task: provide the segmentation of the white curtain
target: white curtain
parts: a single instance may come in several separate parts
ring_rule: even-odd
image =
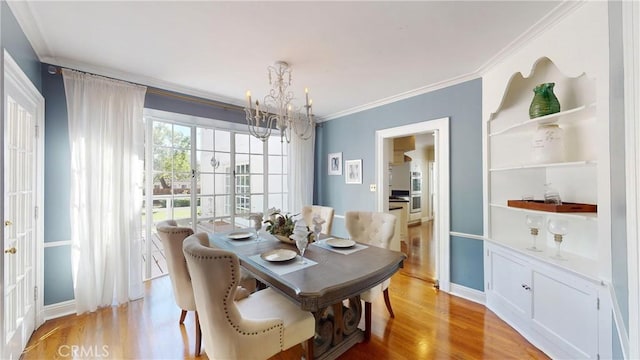
[[[78,314],[95,310],[99,307],[123,303],[143,296],[141,269],[141,219],[144,137],[143,110],[146,87],[64,69],[63,74],[69,121],[69,133],[71,152],[71,221],[72,255],[76,309]]]
[[[288,207],[290,213],[295,214],[299,213],[304,205],[313,205],[314,169],[315,128],[310,139],[303,140],[292,132],[288,158],[289,160],[289,182]]]

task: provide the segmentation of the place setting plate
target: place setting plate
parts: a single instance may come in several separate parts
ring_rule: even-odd
[[[252,232],[242,231],[235,231],[237,232],[232,232],[227,235],[228,238],[234,240],[245,240],[249,239],[254,235]]]
[[[274,249],[261,254],[260,257],[264,260],[270,262],[283,262],[291,260],[296,258],[297,254],[295,251],[287,249]]]
[[[326,244],[334,248],[348,248],[353,247],[356,243],[355,241],[348,239],[341,239],[334,238],[326,240]]]

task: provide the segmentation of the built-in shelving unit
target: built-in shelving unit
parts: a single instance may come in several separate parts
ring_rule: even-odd
[[[602,345],[597,339],[604,337],[611,325],[592,304],[602,291],[603,264],[609,264],[608,253],[601,251],[611,244],[609,238],[602,235],[608,224],[609,210],[605,203],[601,214],[600,206],[606,192],[602,180],[607,178],[608,153],[602,151],[607,140],[602,138],[608,119],[601,117],[598,108],[596,78],[583,71],[572,77],[562,72],[549,58],[541,57],[531,64],[531,73],[524,77],[521,72],[513,72],[502,93],[485,93],[486,103],[500,104],[485,117],[486,127],[485,131],[487,195],[486,205],[487,217],[485,272],[487,305],[500,316],[552,357],[567,358],[598,358]],[[549,212],[508,206],[508,201],[526,199],[543,200],[545,191],[545,183],[557,190],[564,202],[598,205],[598,212]],[[565,148],[558,162],[538,163],[539,157],[534,156],[532,145],[538,126],[555,123],[562,130]],[[530,120],[528,109],[533,96],[532,89],[540,83],[555,82],[554,90],[563,111]],[[560,246],[561,260],[555,258],[558,247],[547,227],[550,220],[565,220],[569,229]],[[535,241],[525,220],[531,215],[542,217],[544,225],[538,231],[535,243],[538,251],[530,250]],[[488,79],[485,89],[498,89]]]

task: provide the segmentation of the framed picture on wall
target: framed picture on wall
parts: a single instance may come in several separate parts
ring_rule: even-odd
[[[345,160],[345,184],[362,184],[362,158],[357,160]]]
[[[342,154],[343,153],[340,152],[336,153],[329,153],[328,156],[328,175],[342,175]]]

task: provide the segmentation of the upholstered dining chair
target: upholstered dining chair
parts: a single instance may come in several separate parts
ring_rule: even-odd
[[[192,279],[196,305],[202,326],[205,350],[210,359],[266,359],[297,344],[306,342],[307,359],[313,358],[313,344],[315,332],[315,320],[312,314],[302,310],[294,303],[270,288],[237,297],[240,270],[239,261],[234,253],[226,250],[204,246],[208,240],[206,233],[199,233],[190,236],[184,241],[183,250]]]
[[[317,215],[325,221],[322,225],[322,229],[321,233],[328,235],[331,234],[332,228],[332,224],[334,216],[334,210],[332,207],[328,207],[316,205],[307,205],[302,208],[301,214],[307,225],[313,230],[313,217]]]
[[[394,235],[396,218],[393,214],[377,212],[366,212],[350,211],[345,213],[345,225],[351,239],[355,241],[383,248],[389,249],[391,241]],[[371,329],[371,301],[383,293],[386,306],[391,318],[395,317],[390,301],[388,290],[390,279],[387,279],[382,283],[361,294],[361,298],[365,303],[365,339],[369,340]]]
[[[195,355],[198,356],[201,348],[201,334],[198,314],[196,309],[191,280],[182,249],[183,241],[195,232],[191,228],[178,226],[176,220],[165,220],[156,224],[157,233],[162,243],[167,262],[168,270],[176,303],[181,310],[179,324],[183,324],[188,311],[195,311],[196,340],[195,347]],[[254,291],[256,286],[255,280],[248,275],[244,275],[241,285],[245,287],[249,291]]]

